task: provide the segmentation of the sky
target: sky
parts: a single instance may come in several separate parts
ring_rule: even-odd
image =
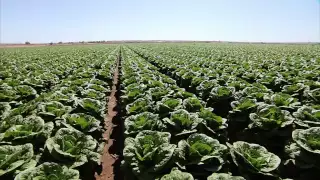
[[[229,41],[262,42],[320,42],[320,0],[111,0],[0,0],[0,43],[23,43],[27,41],[34,43],[61,42],[99,40],[196,40]]]

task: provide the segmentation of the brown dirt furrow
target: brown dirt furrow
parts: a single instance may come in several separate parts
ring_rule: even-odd
[[[114,122],[114,118],[115,119],[118,112],[117,111],[117,99],[116,97],[118,80],[119,76],[119,63],[120,57],[118,57],[117,62],[116,69],[114,73],[113,80],[113,84],[110,96],[109,97],[108,106],[108,110],[107,115],[105,119],[105,131],[103,135],[104,140],[105,139],[106,143],[103,150],[102,159],[101,157],[102,163],[102,171],[100,175],[99,176],[96,172],[95,176],[96,180],[114,180],[115,174],[117,170],[115,167],[117,162],[119,159],[119,154],[115,154],[118,152],[113,150],[112,150],[117,142],[116,141],[115,137],[111,136],[117,126]]]

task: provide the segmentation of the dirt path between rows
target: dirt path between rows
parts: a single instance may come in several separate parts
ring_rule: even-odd
[[[118,158],[121,156],[120,152],[122,152],[121,145],[119,148],[119,143],[121,143],[121,139],[117,143],[118,138],[121,138],[122,131],[121,122],[118,122],[122,119],[117,118],[118,111],[117,104],[117,90],[119,78],[119,62],[121,57],[119,56],[116,63],[117,63],[113,78],[113,84],[111,92],[108,103],[108,110],[107,115],[105,119],[105,127],[106,131],[104,132],[103,137],[106,141],[106,143],[103,151],[102,160],[102,171],[99,176],[96,172],[95,176],[96,180],[108,180],[121,179],[119,178],[115,178],[120,170],[119,169],[121,159]]]

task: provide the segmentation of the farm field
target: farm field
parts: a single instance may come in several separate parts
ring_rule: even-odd
[[[245,180],[265,179],[270,180],[317,180],[320,176],[320,45],[275,44],[189,43],[130,43],[80,46],[56,46],[8,48],[0,48],[0,179],[25,180],[37,179],[64,180],[90,179],[107,180],[119,179],[134,180]]]

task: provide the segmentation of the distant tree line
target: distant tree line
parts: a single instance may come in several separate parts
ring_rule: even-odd
[[[71,44],[78,43],[82,44],[87,43],[105,43],[108,41],[102,40],[98,41],[86,41],[72,42],[63,42],[61,41],[57,43],[51,42],[50,41],[49,45],[60,44]],[[30,44],[30,42],[26,42],[27,45],[27,43]]]
[[[100,40],[102,41],[88,41],[88,43],[105,43],[107,41],[104,40]]]

